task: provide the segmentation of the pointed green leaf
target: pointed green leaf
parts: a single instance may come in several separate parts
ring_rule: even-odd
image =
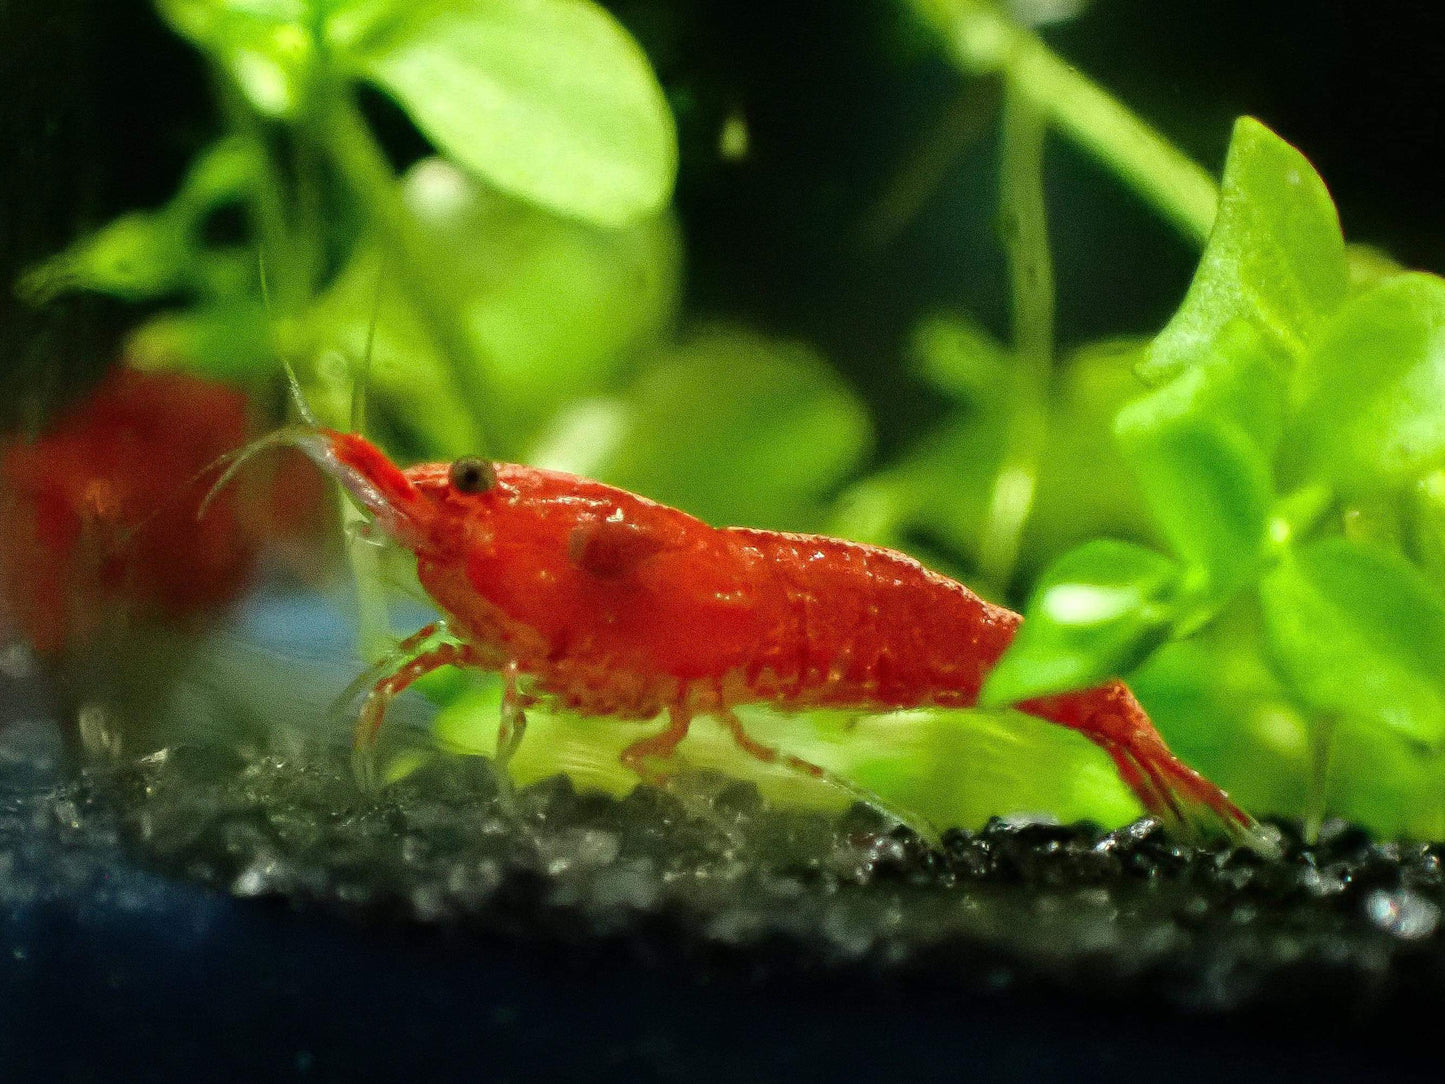
[[[244,286],[255,263],[253,254],[229,250],[205,250],[202,229],[205,217],[217,208],[241,199],[259,178],[259,163],[253,150],[242,141],[224,138],[196,156],[172,201],[160,209],[127,213],[103,226],[25,273],[18,287],[22,296],[39,305],[69,291],[86,290],[132,301],[146,301],[183,293],[231,295]]]
[[[1226,324],[1240,318],[1255,324],[1292,359],[1303,354],[1325,320],[1345,298],[1350,275],[1337,213],[1324,184],[1303,155],[1256,120],[1245,116],[1237,122],[1224,170],[1219,213],[1207,247],[1181,307],[1155,341],[1140,372],[1152,382],[1163,382],[1204,357]]]

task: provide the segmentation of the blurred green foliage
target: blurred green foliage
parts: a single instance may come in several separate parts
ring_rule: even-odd
[[[1445,283],[1344,243],[1329,192],[1303,155],[1253,119],[1239,121],[1220,185],[987,0],[915,0],[909,6],[964,70],[1004,80],[1007,124],[1042,124],[1077,142],[1190,237],[1208,243],[1179,311],[1152,341],[1100,342],[1052,356],[1050,296],[1019,277],[1048,273],[1038,139],[1007,129],[1026,148],[1001,194],[1013,235],[1043,239],[1043,249],[1015,262],[1015,343],[999,342],[964,312],[918,312],[907,373],[947,401],[943,418],[879,462],[867,407],[814,348],[738,324],[684,319],[684,244],[668,206],[678,162],[672,115],[646,57],[619,24],[589,0],[157,0],[163,16],[208,59],[226,126],[163,208],[121,217],[30,273],[21,286],[35,301],[82,289],[160,305],[133,333],[131,364],[184,367],[243,384],[274,404],[288,359],[325,422],[345,427],[358,381],[371,397],[367,431],[403,461],[481,451],[599,477],[722,523],[829,532],[912,551],[995,597],[1032,585],[1025,629],[985,690],[996,711],[748,717],[756,733],[943,825],[1023,810],[1116,822],[1138,810],[1102,754],[1076,735],[1000,709],[1030,696],[1127,676],[1174,748],[1256,811],[1319,816],[1334,809],[1388,832],[1440,834],[1445,691]],[[636,728],[538,711],[514,767],[522,780],[562,771],[614,792],[632,784],[615,757]],[[490,752],[500,694],[495,680],[433,680],[442,745]],[[779,800],[841,802],[845,798],[742,757],[706,726],[681,747],[688,763],[756,779]],[[430,142],[432,153],[397,177],[355,96],[363,83],[389,96]],[[218,244],[205,227],[214,214],[240,208],[245,236]],[[996,547],[1001,514],[1017,537]]]

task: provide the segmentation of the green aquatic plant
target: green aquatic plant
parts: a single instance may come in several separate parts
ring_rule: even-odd
[[[1118,453],[1131,471],[1156,549],[1125,540],[1095,538],[1057,557],[1034,582],[1024,630],[985,686],[984,703],[998,707],[1040,694],[1088,686],[1107,676],[1138,677],[1147,703],[1154,673],[1172,665],[1172,695],[1217,680],[1218,633],[1245,638],[1309,733],[1313,776],[1306,808],[1314,824],[1321,818],[1336,731],[1345,726],[1413,748],[1428,772],[1445,739],[1445,583],[1439,575],[1438,476],[1445,459],[1445,282],[1347,247],[1326,187],[1304,156],[1252,118],[1237,124],[1217,198],[1175,151],[987,3],[944,0],[922,5],[944,29],[959,61],[973,70],[998,70],[1010,86],[1190,234],[1208,238],[1198,269],[1178,312],[1138,356],[1136,370],[1148,390],[1120,404],[1112,422]],[[1424,792],[1422,825],[1439,816],[1439,802]],[[1196,727],[1225,725],[1217,718],[1193,721]]]
[[[1143,355],[1138,371],[1153,389],[1124,405],[1115,418],[1114,433],[1167,552],[1123,542],[1089,542],[1057,559],[1034,588],[1024,632],[988,682],[984,700],[995,705],[1135,671],[1162,647],[1199,636],[1232,607],[1250,610],[1262,653],[1310,725],[1317,775],[1311,813],[1319,821],[1333,731],[1340,724],[1378,728],[1433,755],[1445,735],[1445,599],[1429,565],[1429,481],[1445,460],[1445,337],[1445,281],[1421,273],[1374,272],[1352,283],[1347,250],[1325,187],[1303,156],[1257,122],[1245,118],[1237,126],[1225,170],[1219,215],[1193,283],[1178,312]]]
[[[337,392],[324,355],[349,343],[350,323],[365,327],[376,307],[377,280],[387,282],[383,304],[405,310],[379,328],[408,352],[406,390],[424,392],[434,426],[429,442],[516,454],[526,439],[526,397],[537,397],[535,357],[520,356],[515,321],[547,300],[550,324],[608,341],[608,320],[621,340],[666,312],[675,262],[665,217],[678,161],[672,115],[644,54],[608,13],[587,0],[400,3],[375,0],[160,0],[160,14],[205,55],[229,131],[195,162],[172,202],[157,211],[126,215],[28,275],[23,288],[40,299],[66,288],[92,289],[134,300],[187,299],[137,331],[133,353],[142,364],[180,364],[233,379],[277,379],[280,356],[294,357],[306,383]],[[358,99],[365,86],[388,96],[429,140],[441,159],[418,166],[399,182]],[[246,213],[245,237],[229,246],[210,243],[204,226],[214,213],[239,204]],[[383,401],[395,388],[384,359],[377,369]],[[423,415],[401,394],[400,411]],[[560,345],[548,362],[570,356]],[[578,390],[562,380],[559,396]]]
[[[1024,631],[991,677],[983,700],[993,708],[1121,675],[1131,681],[1171,741],[1255,808],[1302,813],[1316,826],[1329,807],[1391,830],[1439,834],[1438,775],[1445,668],[1439,502],[1445,398],[1439,278],[1403,271],[1374,250],[1345,245],[1329,193],[1305,157],[1255,120],[1238,122],[1220,185],[991,2],[920,0],[916,5],[970,75],[1000,77],[1005,84],[1000,207],[1014,285],[1014,344],[997,343],[968,318],[937,316],[920,325],[913,347],[920,375],[960,404],[956,416],[848,493],[835,525],[843,532],[898,546],[921,540],[996,594],[1015,587],[1021,564],[1031,589]],[[1073,140],[1204,249],[1195,278],[1177,313],[1153,341],[1099,344],[1058,360],[1050,356],[1048,244],[1038,178],[1037,126]]]

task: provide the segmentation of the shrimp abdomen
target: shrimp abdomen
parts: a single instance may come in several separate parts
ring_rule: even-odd
[[[784,699],[798,705],[851,707],[968,706],[975,702],[984,677],[1007,646],[1019,621],[1015,614],[985,602],[959,584],[930,571],[911,558],[891,550],[824,537],[732,529],[744,545],[757,550],[770,570],[776,612],[785,615],[759,654],[769,659],[794,659],[784,686]]]

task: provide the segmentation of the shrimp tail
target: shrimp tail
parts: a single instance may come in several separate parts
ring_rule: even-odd
[[[1176,758],[1160,741],[1142,748],[1138,742],[1129,747],[1116,746],[1107,749],[1119,772],[1146,810],[1182,838],[1197,842],[1222,837],[1270,858],[1278,858],[1281,854],[1279,837],[1276,831],[1257,822],[1229,798],[1225,792]]]
[[[1256,821],[1230,799],[1224,791],[1181,761],[1171,752],[1134,696],[1118,681],[1088,691],[1036,699],[1018,705],[1019,709],[1076,730],[1108,752],[1122,778],[1146,810],[1181,838],[1197,842],[1221,836],[1270,858],[1279,858],[1281,851],[1278,833]]]

